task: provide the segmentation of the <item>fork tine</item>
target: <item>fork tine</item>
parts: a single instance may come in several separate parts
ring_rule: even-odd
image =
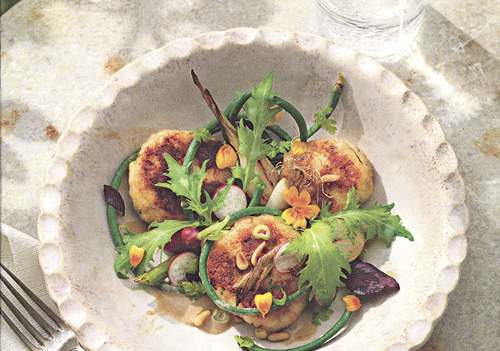
[[[56,331],[26,300],[5,278],[4,276],[0,274],[0,279],[11,292],[14,296],[26,310],[40,326],[44,331],[52,337]]]
[[[15,333],[30,349],[34,351],[39,350],[39,348],[34,345],[33,344],[19,329],[4,312],[3,312],[0,307],[0,312],[2,317],[7,323]]]
[[[49,307],[35,294],[16,276],[7,268],[0,261],[0,267],[15,281],[32,300],[57,324],[58,328],[62,328],[65,324],[59,316]],[[51,328],[53,327],[48,326]]]
[[[43,342],[42,339],[44,338],[38,330],[32,326],[32,325],[4,294],[0,290],[0,297],[1,299],[18,319],[20,322],[38,343],[43,346]],[[33,344],[19,329],[2,310],[2,316],[11,327],[18,336],[33,350],[40,349]]]

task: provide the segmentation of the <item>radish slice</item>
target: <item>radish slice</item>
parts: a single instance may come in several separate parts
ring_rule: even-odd
[[[231,185],[227,197],[224,202],[226,206],[218,208],[213,212],[215,216],[219,219],[223,219],[232,214],[247,207],[247,197],[244,191],[239,187],[235,185]],[[225,188],[228,185],[223,185],[217,189],[213,197],[214,198],[217,196],[218,192]]]
[[[287,204],[283,197],[283,191],[288,189],[289,188],[289,184],[287,179],[286,178],[282,178],[277,184],[271,194],[266,206],[267,207],[276,208],[274,209],[283,210],[287,205]]]
[[[168,268],[168,277],[171,284],[178,286],[182,285],[182,282],[187,280],[186,275],[187,270],[190,268],[194,261],[198,256],[191,252],[183,252],[174,257]]]
[[[296,269],[301,263],[299,260],[299,255],[298,251],[289,254],[283,255],[282,254],[290,242],[285,242],[279,246],[275,253],[274,258],[274,266],[276,270],[280,273],[287,273],[292,271]]]
[[[198,239],[199,229],[192,227],[188,227],[174,233],[172,237],[171,236],[171,241],[165,244],[164,249],[166,252],[173,253],[180,253],[186,251],[193,251],[197,249],[200,244],[200,240]]]

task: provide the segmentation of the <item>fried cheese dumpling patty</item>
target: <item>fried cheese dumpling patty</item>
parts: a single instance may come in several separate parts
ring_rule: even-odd
[[[154,186],[158,183],[165,183],[170,179],[163,174],[169,170],[163,154],[168,153],[178,162],[182,165],[188,148],[194,137],[191,131],[169,130],[162,130],[150,136],[142,146],[138,158],[129,165],[129,178],[130,194],[135,208],[142,220],[148,223],[155,221],[160,222],[167,220],[185,220],[181,206],[180,199],[171,190],[164,187]],[[219,170],[215,162],[217,152],[224,142],[213,139],[201,144],[196,154],[193,162],[194,170],[199,169],[204,161],[208,160],[206,170],[207,175],[202,188],[202,194],[206,191],[211,195],[231,177],[230,169]]]
[[[281,176],[287,179],[290,186],[295,186],[299,191],[307,190],[311,196],[311,203],[321,207],[324,200],[331,202],[330,212],[334,213],[344,208],[349,190],[354,186],[356,190],[356,197],[360,198],[362,202],[366,201],[373,191],[373,175],[372,168],[364,152],[354,144],[337,138],[329,137],[308,142],[305,152],[294,155],[291,150],[284,155],[283,165]]]
[[[265,241],[266,245],[261,255],[261,260],[268,253],[273,256],[272,250],[279,245],[296,237],[299,233],[294,229],[288,226],[279,218],[269,215],[263,215],[254,217],[246,217],[238,220],[224,237],[214,243],[211,249],[207,262],[207,271],[210,282],[219,296],[225,301],[235,306],[248,308],[255,307],[254,300],[255,294],[263,294],[267,292],[270,285],[277,285],[283,288],[288,297],[298,290],[298,272],[280,273],[273,267],[270,272],[262,281],[256,291],[253,289],[243,294],[236,285],[245,275],[254,269],[251,260],[253,254],[261,243]],[[248,323],[267,332],[280,330],[294,323],[307,304],[307,296],[303,296],[292,303],[269,312],[264,318],[260,315],[240,316]],[[262,239],[255,239],[253,235],[254,228],[259,225],[264,225],[268,227],[271,233],[270,239],[266,241]],[[244,270],[239,269],[236,262],[236,257],[239,252],[243,253],[248,263],[248,268]],[[279,299],[283,297],[280,289],[273,289],[272,293],[275,298]],[[273,260],[271,256],[269,265],[273,265]]]

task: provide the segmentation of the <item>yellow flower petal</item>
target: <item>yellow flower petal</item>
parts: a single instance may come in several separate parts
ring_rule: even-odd
[[[350,312],[353,312],[357,310],[362,306],[360,301],[359,298],[353,295],[346,295],[343,299],[346,304],[346,310]]]
[[[300,139],[294,139],[292,142],[291,150],[292,154],[296,156],[305,153],[307,149],[307,143],[305,142],[300,141]]]
[[[219,169],[230,168],[234,167],[236,165],[237,161],[237,155],[235,151],[230,145],[226,144],[223,144],[219,149],[216,156],[216,164]]]
[[[286,190],[283,191],[282,195],[284,199],[288,204],[292,206],[296,206],[297,203],[299,198],[298,191],[296,187],[294,186],[292,186]]]
[[[313,218],[320,212],[320,208],[316,205],[309,205],[301,209],[304,216],[308,219],[312,219]]]
[[[290,225],[295,222],[296,218],[296,213],[293,208],[289,208],[284,211],[283,212],[281,216],[282,219],[285,220],[286,224],[289,225]]]
[[[135,268],[142,260],[144,256],[145,250],[144,248],[140,248],[133,244],[129,250],[129,257],[131,265]]]
[[[305,190],[301,190],[300,195],[299,194],[297,204],[294,206],[308,206],[311,201],[311,197],[309,193]]]
[[[272,296],[271,292],[268,292],[264,294],[257,294],[254,299],[255,304],[260,313],[262,314],[263,318],[265,318],[265,316],[269,311],[271,307],[272,303]]]

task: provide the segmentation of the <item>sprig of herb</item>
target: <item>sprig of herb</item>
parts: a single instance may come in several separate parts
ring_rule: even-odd
[[[314,119],[315,123],[332,135],[336,133],[337,128],[336,127],[336,121],[332,119],[329,119],[328,116],[333,112],[333,108],[329,107],[327,107],[314,114]]]
[[[313,314],[312,319],[312,323],[316,326],[320,326],[322,323],[323,322],[327,321],[332,315],[333,314],[333,310],[326,308],[325,308]]]
[[[273,140],[268,144],[273,148],[271,151],[267,156],[272,159],[273,158],[274,158],[279,154],[283,154],[287,152],[291,149],[291,140],[282,141],[278,142],[274,140]]]
[[[205,128],[201,128],[203,129],[195,128],[197,129],[193,132],[194,136],[200,138],[200,140],[204,141],[205,142],[209,141],[212,137],[212,136],[211,132],[207,129]]]
[[[199,300],[205,293],[205,289],[202,283],[200,282],[195,282],[197,281],[191,282],[186,281],[181,283],[184,288],[184,291],[187,297],[191,300]]]
[[[244,337],[236,335],[235,338],[241,348],[250,348],[254,346],[255,344],[254,339],[251,337],[246,336]]]

